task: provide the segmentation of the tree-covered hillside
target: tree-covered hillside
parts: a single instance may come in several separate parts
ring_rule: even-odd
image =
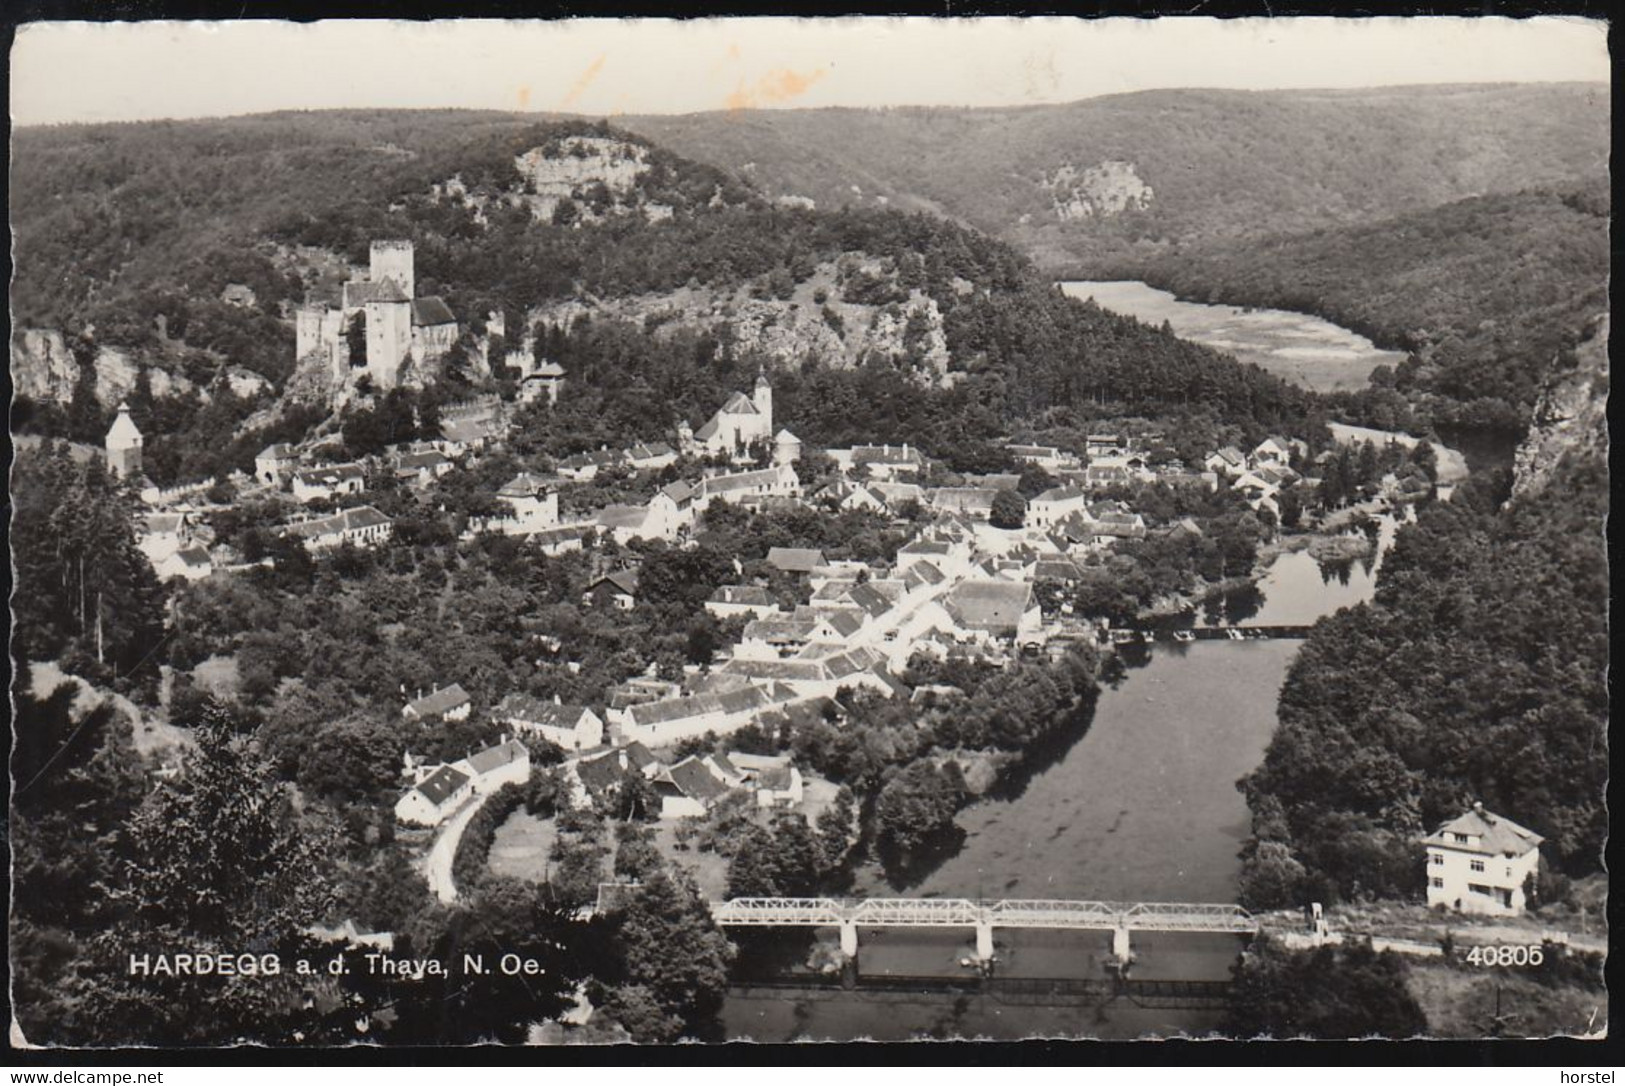
[[[1491,427],[1521,433],[1542,383],[1560,353],[1572,350],[1590,316],[1607,306],[1609,194],[1604,178],[1587,183],[1469,199],[1375,223],[1187,248],[1149,263],[1142,271],[1152,283],[1190,299],[1314,312],[1366,334],[1381,344],[1411,351],[1412,357],[1384,382],[1424,406],[1435,425]]]
[[[1608,155],[1608,94],[1601,83],[1381,88],[1343,91],[1158,90],[1091,99],[1062,105],[992,109],[787,110],[624,118],[622,124],[683,154],[739,171],[769,195],[800,194],[822,206],[877,204],[941,211],[1013,241],[1049,267],[1113,275],[1167,248],[1199,241],[1366,222],[1463,198],[1563,182],[1605,169]],[[1135,180],[1151,193],[1113,214],[1123,196],[1141,193]],[[1081,197],[1064,219],[1056,210]]]
[[[1543,856],[1557,871],[1580,876],[1600,870],[1607,819],[1603,801],[1608,772],[1608,574],[1603,529],[1609,505],[1606,459],[1596,451],[1570,451],[1554,465],[1547,484],[1500,505],[1507,492],[1505,473],[1480,472],[1450,503],[1435,503],[1400,533],[1380,572],[1376,601],[1332,615],[1315,627],[1289,674],[1280,698],[1280,724],[1261,767],[1242,782],[1255,822],[1242,883],[1248,904],[1265,907],[1354,898],[1419,896],[1424,878],[1415,838],[1478,802],[1544,836]],[[1537,888],[1548,900],[1556,882]]]
[[[484,332],[486,313],[507,313],[512,332],[543,302],[624,298],[682,290],[737,291],[784,302],[819,269],[857,253],[864,262],[837,284],[844,296],[887,311],[917,296],[929,299],[942,321],[954,389],[933,389],[906,354],[860,359],[861,375],[811,352],[792,366],[817,397],[787,390],[788,424],[806,423],[806,439],[892,440],[925,433],[991,436],[1051,411],[1045,425],[1075,425],[1108,413],[1206,415],[1256,436],[1273,429],[1317,437],[1319,401],[1248,365],[1059,295],[1028,259],[1003,243],[937,217],[886,210],[812,211],[774,206],[731,177],[604,126],[578,122],[510,127],[476,118],[473,135],[447,130],[442,115],[334,115],[298,115],[181,125],[103,127],[36,133],[17,153],[27,208],[46,209],[19,222],[17,310],[23,324],[56,323],[88,347],[117,343],[145,366],[173,364],[180,347],[255,369],[281,383],[293,367],[286,307],[323,288],[315,253],[342,267],[362,261],[373,238],[405,238],[414,242],[419,289],[443,295],[469,331]],[[635,183],[670,215],[590,214],[594,192],[570,199],[578,214],[533,215],[515,155],[581,134],[628,142],[651,164]],[[692,392],[731,387],[765,360],[731,349],[723,337],[676,361],[672,374],[648,373],[646,362],[672,354],[619,345],[598,370],[577,374],[610,393],[682,384]],[[232,430],[255,405],[217,397],[214,408],[179,413],[211,429],[184,435],[189,447],[245,457],[254,440],[232,441]],[[153,458],[183,474],[243,466],[193,458]],[[68,415],[86,440],[102,425],[88,396]],[[246,307],[217,297],[228,282],[247,282],[257,299]],[[820,402],[862,404],[862,409],[820,419]],[[52,411],[30,416],[45,433],[62,428]],[[660,402],[692,414],[699,406],[680,395]],[[665,437],[657,410],[641,440]],[[46,165],[66,179],[54,185],[40,171]],[[263,325],[278,334],[242,335]]]

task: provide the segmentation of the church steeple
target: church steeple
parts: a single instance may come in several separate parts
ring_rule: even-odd
[[[764,438],[771,436],[773,432],[772,419],[772,389],[763,367],[760,371],[754,387],[752,399],[757,410],[763,417],[762,431]]]

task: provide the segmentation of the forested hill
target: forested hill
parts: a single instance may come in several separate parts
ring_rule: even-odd
[[[1521,432],[1554,361],[1574,347],[1592,315],[1606,308],[1609,265],[1609,190],[1606,178],[1600,176],[1581,183],[1463,200],[1424,211],[1348,227],[1192,246],[1150,262],[1143,271],[1148,281],[1190,299],[1314,312],[1367,335],[1379,343],[1413,353],[1392,377],[1391,385],[1427,411],[1429,423]],[[1393,419],[1369,418],[1376,425],[1392,425]],[[1355,399],[1383,401],[1381,392]]]
[[[512,330],[546,304],[700,293],[812,308],[828,324],[841,324],[835,305],[862,305],[902,328],[899,351],[833,361],[815,351],[770,361],[733,348],[724,330],[698,329],[688,337],[601,337],[593,362],[598,382],[646,415],[642,440],[660,438],[679,412],[697,418],[765,361],[796,373],[807,394],[786,387],[787,420],[804,440],[920,440],[951,446],[1008,433],[1013,426],[1084,427],[1090,418],[1125,413],[1196,418],[1254,440],[1273,429],[1316,438],[1321,406],[1315,397],[1223,355],[1061,296],[1027,258],[1009,246],[944,219],[881,209],[827,211],[778,206],[730,175],[599,123],[514,124],[486,115],[340,113],[157,125],[108,126],[25,133],[16,151],[17,265],[14,303],[20,324],[58,327],[79,338],[74,362],[88,374],[86,354],[116,343],[143,369],[183,367],[203,386],[211,367],[240,364],[283,386],[294,366],[290,306],[364,257],[372,238],[406,238],[415,244],[418,287],[442,295],[472,333],[483,333],[486,313],[503,311]],[[134,400],[166,399],[150,417],[158,434],[187,430],[172,454],[148,459],[183,477],[218,472],[221,449],[240,460],[263,437],[235,430],[256,407],[219,394],[206,410],[181,396],[140,391]],[[614,142],[649,162],[630,193],[587,182],[544,215],[526,201],[537,194],[515,158],[539,147],[567,157],[577,135]],[[40,428],[98,441],[112,405],[75,394],[66,421],[39,412]],[[919,371],[914,348],[937,336],[949,360],[935,385]],[[230,282],[252,288],[248,305],[220,296]],[[856,405],[836,417],[818,406],[825,403]],[[603,403],[606,417],[626,404]]]
[[[1208,240],[1367,222],[1463,198],[1561,183],[1604,171],[1609,156],[1608,91],[1602,83],[1378,88],[1344,91],[1159,90],[1090,99],[1062,105],[993,109],[788,110],[622,118],[620,123],[685,155],[738,171],[769,195],[802,194],[826,206],[878,204],[941,211],[1014,242],[1048,266],[1113,277],[1166,247]]]
[[[1255,840],[1248,848],[1242,882],[1244,903],[1258,907],[1421,894],[1425,873],[1414,837],[1478,802],[1544,836],[1543,857],[1559,877],[1542,876],[1535,890],[1538,903],[1565,897],[1564,878],[1599,873],[1608,817],[1603,803],[1608,773],[1608,566],[1603,527],[1608,513],[1606,320],[1576,350],[1575,365],[1545,389],[1535,431],[1520,452],[1516,479],[1505,470],[1477,472],[1451,502],[1428,505],[1398,536],[1379,573],[1376,600],[1321,620],[1305,643],[1280,693],[1279,727],[1260,768],[1240,783],[1252,808]]]

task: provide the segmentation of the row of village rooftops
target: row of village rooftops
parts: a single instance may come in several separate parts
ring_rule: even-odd
[[[484,532],[530,536],[551,554],[580,548],[589,531],[626,543],[638,539],[677,540],[713,500],[761,507],[804,500],[795,466],[802,444],[785,430],[773,435],[770,467],[745,471],[714,471],[697,481],[672,482],[643,505],[610,505],[589,518],[563,524],[558,513],[557,486],[592,480],[603,466],[620,463],[636,470],[658,469],[675,462],[680,452],[699,451],[745,458],[772,435],[772,384],[761,374],[750,397],[734,392],[701,431],[679,430],[677,448],[662,442],[635,444],[630,449],[581,454],[563,461],[549,478],[523,472],[496,493],[505,513],[469,524],[469,536]],[[1222,473],[1258,508],[1274,505],[1275,493],[1299,479],[1287,464],[1303,444],[1272,436],[1247,455],[1229,447],[1213,453],[1198,473],[1176,465],[1151,466],[1130,440],[1106,433],[1088,437],[1088,464],[1056,447],[1016,443],[1007,446],[1014,457],[1056,473],[1065,483],[1035,496],[1027,513],[1032,526],[1097,539],[1132,535],[1143,526],[1091,499],[1092,492],[1140,479],[1215,488]],[[971,477],[954,487],[923,487],[914,482],[930,465],[919,449],[902,442],[826,450],[844,477],[810,495],[813,501],[838,507],[897,512],[909,503],[979,519],[989,518],[997,492],[1016,488],[1020,478],[1013,474]],[[446,409],[439,439],[397,452],[392,465],[398,480],[425,489],[465,458],[502,439],[511,421],[499,399],[486,397]],[[360,463],[313,464],[307,451],[275,443],[256,456],[255,482],[270,487],[288,486],[296,500],[306,503],[344,498],[365,492],[366,470]],[[315,550],[385,544],[393,535],[393,523],[375,507],[365,505],[318,517],[297,516],[285,528]],[[141,437],[123,406],[108,436],[109,462],[126,471],[138,470]],[[187,559],[166,568],[173,576],[208,576],[210,564]],[[185,550],[195,560],[189,540],[177,539],[154,564]]]
[[[656,812],[661,819],[702,817],[722,798],[737,791],[751,795],[757,808],[798,808],[805,799],[805,779],[788,755],[761,755],[732,750],[665,760],[641,743],[635,742],[573,754],[560,765],[571,805],[582,810],[613,796],[628,773],[645,779],[659,807]],[[531,774],[531,753],[522,740],[503,734],[497,742],[449,763],[430,764],[405,753],[403,774],[410,783],[393,808],[398,821],[411,825],[435,827],[477,797],[489,795],[505,785],[525,782]],[[593,718],[592,710],[556,705],[551,708],[560,719],[571,713]]]

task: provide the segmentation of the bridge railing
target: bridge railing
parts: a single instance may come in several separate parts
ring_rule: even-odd
[[[712,914],[718,924],[741,926],[827,926],[852,925],[877,927],[986,925],[1009,928],[1030,928],[1251,933],[1258,929],[1257,921],[1245,910],[1233,904],[1104,902],[1050,899],[1010,899],[988,902],[948,898],[879,898],[857,899],[811,898],[738,898],[712,903]]]

